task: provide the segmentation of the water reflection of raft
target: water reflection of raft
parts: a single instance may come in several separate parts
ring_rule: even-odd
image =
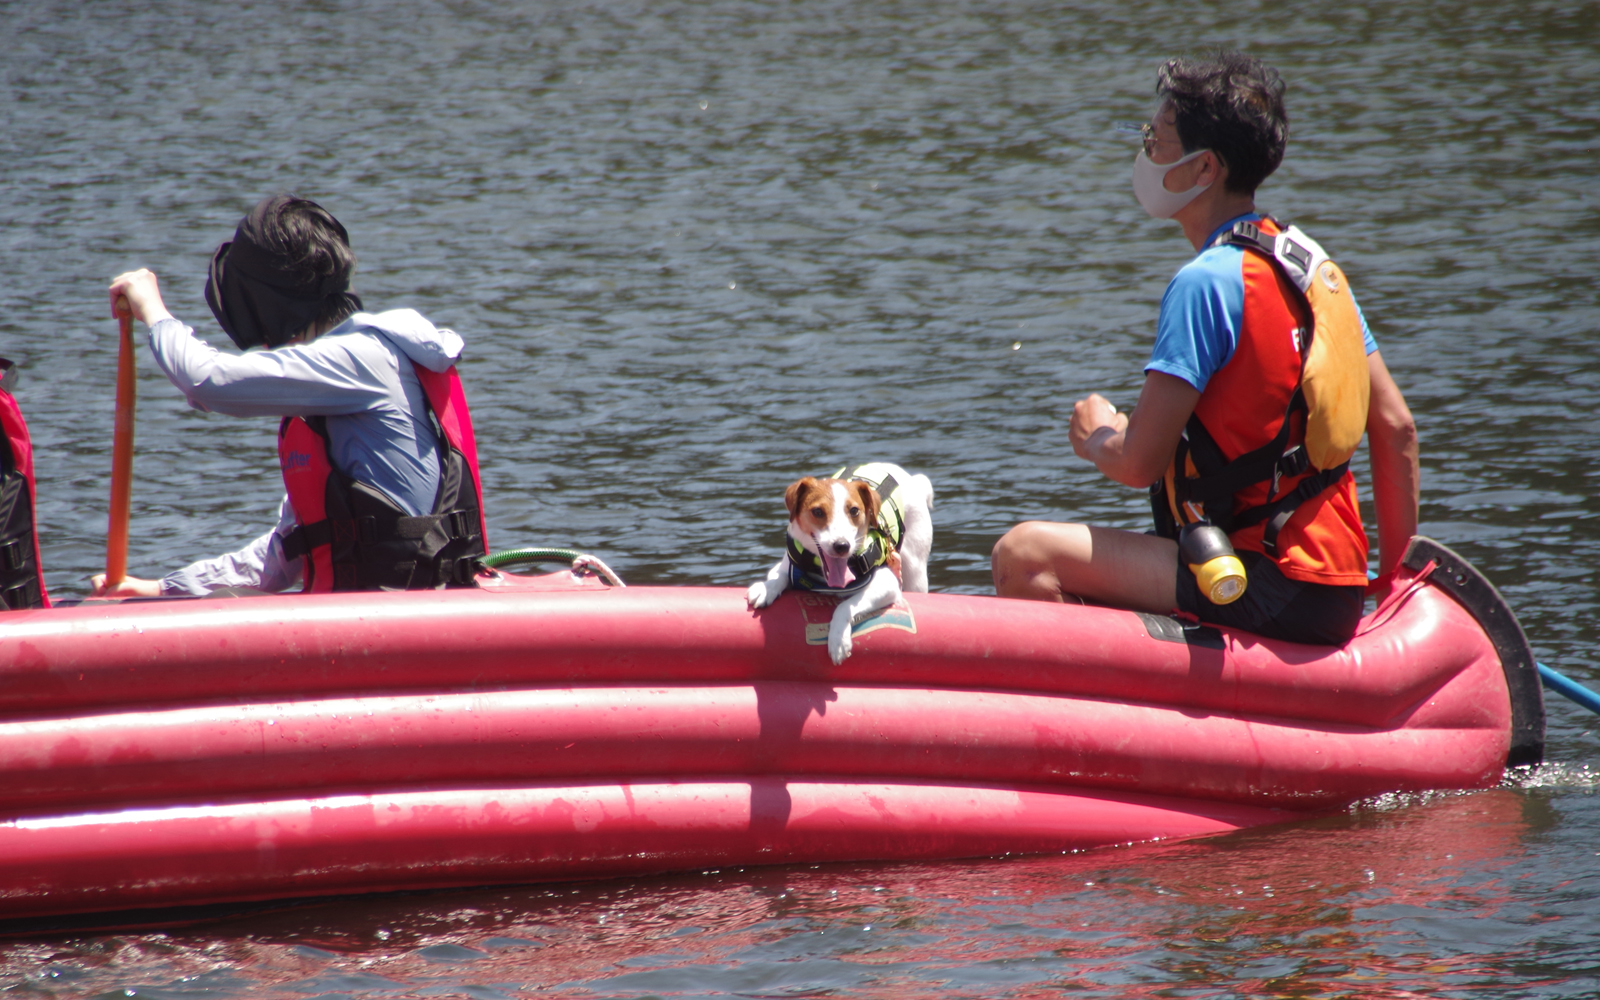
[[[964,596],[922,595],[858,625],[854,656],[834,667],[823,646],[831,599],[791,593],[763,612],[746,611],[742,589],[607,587],[569,575],[506,579],[482,590],[128,603],[12,613],[0,618],[0,800],[0,918],[401,889],[535,881],[761,863],[949,858],[1069,849],[1222,831],[1322,812],[1383,790],[1488,787],[1512,764],[1540,759],[1544,716],[1536,672],[1520,629],[1491,586],[1449,550],[1419,538],[1408,555],[1409,576],[1345,649],[1296,646],[1135,613]]]

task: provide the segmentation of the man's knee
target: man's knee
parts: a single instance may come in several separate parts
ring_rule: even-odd
[[[1044,522],[1030,521],[1016,524],[997,540],[991,552],[991,562],[993,566],[1018,566],[1026,562],[1039,562],[1043,549],[1042,538]]]
[[[1015,525],[995,543],[991,555],[991,565],[996,593],[1005,596],[1024,596],[1039,599],[1060,599],[1061,587],[1056,565],[1062,525],[1040,521],[1030,521]]]

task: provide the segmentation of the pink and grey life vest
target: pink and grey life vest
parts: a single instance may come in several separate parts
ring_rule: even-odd
[[[0,358],[0,610],[16,610],[50,606],[43,578],[35,524],[35,482],[30,437],[19,407],[10,392],[18,374],[11,361]]]
[[[382,492],[339,471],[331,461],[324,418],[285,417],[279,429],[279,456],[286,489],[299,524],[284,542],[287,558],[305,557],[304,592],[430,589],[473,585],[480,557],[488,554],[477,455],[471,419],[456,368],[440,373],[414,365],[442,439],[440,481],[432,512],[419,516],[410,515]]]

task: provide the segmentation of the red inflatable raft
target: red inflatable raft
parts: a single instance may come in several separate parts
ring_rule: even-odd
[[[1327,811],[1382,791],[1493,786],[1509,764],[1539,760],[1544,706],[1522,630],[1488,582],[1442,545],[1415,539],[1397,588],[1346,648],[1303,647],[1139,613],[962,596],[918,595],[858,625],[854,656],[835,667],[824,646],[832,598],[795,593],[754,614],[733,588],[607,588],[594,579],[496,577],[477,590],[90,604],[0,615],[0,916],[9,926],[44,916],[400,889],[523,882],[760,863],[943,858],[1071,850],[1121,842],[1212,833]]]

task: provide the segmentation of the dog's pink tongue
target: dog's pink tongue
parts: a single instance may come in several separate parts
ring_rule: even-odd
[[[827,583],[830,588],[841,588],[847,586],[855,580],[855,576],[848,566],[848,557],[835,557],[824,555],[821,558]]]

